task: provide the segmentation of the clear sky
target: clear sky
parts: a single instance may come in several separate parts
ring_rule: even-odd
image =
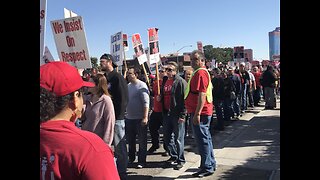
[[[45,35],[45,44],[49,49],[55,59],[58,59],[56,47],[50,23],[50,21],[64,19],[64,7],[83,17],[84,25],[89,52],[90,57],[96,57],[99,59],[103,53],[110,53],[110,36],[120,31],[126,33],[130,36],[136,33],[140,33],[144,47],[147,47],[148,42],[147,29],[153,27],[159,28],[159,49],[161,54],[173,53],[185,46],[192,45],[192,47],[185,47],[179,53],[189,52],[197,48],[197,41],[202,41],[203,45],[213,45],[213,47],[225,47],[244,46],[245,49],[252,49],[254,59],[260,60],[269,59],[269,41],[268,32],[273,31],[276,27],[280,27],[280,0],[160,0],[156,1],[150,0],[141,0],[137,1],[129,0],[119,0],[115,1],[103,0],[47,0],[47,11]],[[127,53],[127,59],[132,58],[133,52],[131,38],[128,38],[129,46],[129,50]]]

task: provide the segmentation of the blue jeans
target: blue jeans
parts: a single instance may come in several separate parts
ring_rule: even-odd
[[[237,95],[236,99],[231,102],[232,110],[233,108],[233,113],[235,113],[238,117],[240,114],[240,110],[239,101],[240,97],[241,96]]]
[[[262,95],[261,91],[261,87],[259,85],[258,87],[257,85],[256,90],[254,90],[253,98],[254,100],[254,105],[257,106],[261,99],[261,93]]]
[[[240,106],[242,111],[247,110],[247,86],[246,84],[242,84],[241,86],[240,97],[241,95],[241,99],[240,103],[241,101],[240,105],[242,106]]]
[[[176,162],[181,164],[185,163],[184,150],[184,146],[185,126],[185,122],[178,123],[178,116],[170,115],[166,114],[165,112],[163,118],[164,134],[164,142],[167,146],[168,154],[172,157],[178,160]],[[171,136],[173,132],[174,136]]]
[[[118,172],[120,177],[125,177],[126,171],[127,171],[128,159],[126,142],[125,137],[125,121],[123,120],[117,120],[115,121],[114,134],[113,144],[114,146],[114,155],[116,160],[117,168]]]
[[[276,106],[275,92],[275,88],[269,87],[265,87],[264,91],[265,97],[265,107],[270,107],[275,108]]]
[[[216,129],[217,127],[217,129],[221,129],[221,131],[224,127],[224,118],[223,113],[224,101],[219,99],[214,99],[214,105],[217,121]]]
[[[214,156],[213,148],[213,144],[211,134],[209,130],[210,120],[211,122],[211,116],[205,115],[201,115],[200,118],[200,124],[195,126],[192,122],[193,129],[194,127],[195,138],[196,144],[197,142],[198,151],[201,157],[200,169],[206,170],[207,171],[212,172],[215,170],[216,166],[216,162]],[[194,115],[194,113],[191,114],[191,119],[193,119]]]
[[[125,120],[126,126],[126,132],[129,149],[128,155],[129,155],[130,160],[134,160],[136,156],[136,137],[138,134],[138,142],[139,146],[138,157],[138,163],[146,163],[147,147],[147,125],[141,126],[142,119],[127,119]]]
[[[233,117],[231,103],[231,99],[229,98],[225,98],[223,104],[223,117],[225,121],[228,121],[232,118],[230,117]]]

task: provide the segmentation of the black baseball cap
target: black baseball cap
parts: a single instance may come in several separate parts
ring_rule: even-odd
[[[118,67],[118,66],[114,61],[114,57],[110,54],[105,54],[107,53],[103,54],[100,58],[101,59],[111,60],[112,62],[112,64],[114,68]]]

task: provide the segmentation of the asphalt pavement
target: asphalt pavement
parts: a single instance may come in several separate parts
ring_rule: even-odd
[[[181,170],[175,170],[171,167],[166,166],[165,161],[170,158],[162,155],[164,151],[161,141],[161,146],[156,152],[147,155],[147,166],[141,169],[136,168],[137,162],[128,165],[128,180],[149,180],[192,179],[205,179],[256,180],[276,180],[280,179],[280,99],[278,99],[276,109],[272,110],[265,110],[263,106],[251,108],[238,120],[228,122],[224,131],[212,131],[214,149],[214,153],[217,165],[217,169],[213,175],[201,178],[194,178],[191,174],[197,171],[200,164],[200,155],[197,154],[197,148],[194,139],[190,136],[185,138],[185,154],[186,162]],[[150,137],[148,134],[148,150],[151,145]],[[160,137],[163,137],[161,132]]]

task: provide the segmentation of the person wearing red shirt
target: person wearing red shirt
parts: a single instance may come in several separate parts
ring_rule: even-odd
[[[212,175],[216,168],[216,162],[214,156],[213,150],[213,146],[211,134],[209,130],[211,119],[213,111],[213,106],[212,102],[208,102],[207,97],[207,89],[211,80],[210,76],[207,71],[208,70],[203,69],[197,70],[200,68],[205,68],[205,58],[204,53],[198,50],[194,50],[191,55],[191,65],[195,72],[191,78],[189,86],[189,92],[186,96],[185,100],[185,104],[187,111],[187,113],[191,113],[192,125],[194,130],[195,140],[197,144],[199,154],[201,157],[200,170],[192,175],[196,177],[200,177]]]
[[[166,162],[167,165],[172,166],[176,171],[182,168],[186,161],[184,155],[184,147],[185,125],[185,117],[184,94],[187,84],[187,83],[178,73],[178,64],[173,61],[169,61],[165,69],[168,77],[166,82],[164,78],[161,89],[161,94],[163,111],[163,115],[164,143],[166,146],[168,153],[170,157]]]
[[[148,153],[152,153],[154,152],[160,147],[159,142],[159,132],[160,126],[164,125],[163,124],[162,107],[162,105],[160,96],[160,92],[158,92],[158,85],[159,87],[161,86],[163,77],[167,74],[166,73],[164,70],[165,69],[159,69],[159,81],[155,80],[153,83],[152,87],[152,91],[151,96],[153,96],[153,107],[152,112],[150,116],[149,124],[148,124],[151,137],[152,146],[149,148]],[[166,149],[166,146],[163,147]]]
[[[261,99],[261,95],[262,87],[260,81],[261,76],[262,74],[260,70],[259,70],[257,66],[254,66],[251,73],[254,75],[256,83],[256,88],[253,93],[253,96],[254,106],[259,106],[260,101]]]
[[[94,87],[93,83],[83,81],[77,69],[65,62],[58,61],[45,64],[40,67],[40,179],[53,179],[58,180],[62,179],[83,180],[91,180],[120,179],[115,164],[113,153],[111,149],[100,137],[93,133],[88,131],[83,131],[75,126],[75,121],[80,118],[83,107],[83,87]]]

